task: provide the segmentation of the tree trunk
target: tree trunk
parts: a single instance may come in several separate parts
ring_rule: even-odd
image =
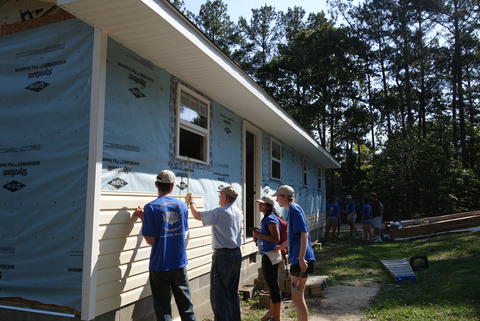
[[[331,103],[330,106],[330,153],[334,156],[335,156],[334,149],[334,129],[335,125],[334,108],[333,103]]]
[[[371,84],[370,75],[367,75],[367,81],[368,99],[368,103],[370,115],[371,127],[371,137],[372,149],[375,150],[375,125],[374,118],[372,101]]]
[[[403,68],[405,72],[404,87],[405,93],[404,106],[407,118],[406,117],[406,122],[407,128],[411,128],[413,121],[412,107],[411,106],[412,102],[411,93],[411,89],[410,62],[409,37],[408,38],[407,14],[404,2],[400,10],[401,33],[402,37],[402,50]]]
[[[462,164],[466,169],[468,166],[468,160],[466,144],[465,120],[464,105],[463,92],[462,57],[462,46],[460,36],[460,29],[458,16],[459,14],[458,1],[454,1],[454,48],[453,67],[455,71],[455,76],[457,95],[457,104],[459,116],[459,128],[460,148]]]
[[[419,44],[420,48],[419,49],[421,58],[420,67],[420,87],[419,100],[418,125],[419,129],[418,130],[419,136],[418,134],[419,139],[421,137],[426,138],[426,105],[425,90],[426,92],[425,83],[425,50],[423,42],[424,33],[423,32],[421,10],[418,7],[417,11],[418,27],[420,40],[419,38]]]
[[[470,126],[474,126],[475,122],[475,117],[476,113],[475,106],[475,101],[472,93],[474,89],[472,88],[471,83],[471,79],[470,68],[466,68],[467,84],[467,93],[469,105],[469,120]],[[475,158],[476,153],[475,148],[476,144],[475,135],[470,135],[469,144],[470,157],[469,158],[470,164],[470,168],[475,169],[476,167],[476,156]]]

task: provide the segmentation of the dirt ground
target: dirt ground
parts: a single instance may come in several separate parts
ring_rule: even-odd
[[[348,321],[365,320],[363,313],[367,310],[370,301],[378,292],[379,288],[372,286],[368,287],[362,286],[333,286],[328,288],[324,293],[324,297],[319,300],[314,300],[313,302],[309,302],[309,308],[310,316],[309,320],[314,321]]]
[[[309,310],[309,321],[361,321],[368,320],[364,317],[364,313],[368,308],[370,300],[378,293],[379,288],[375,286],[333,286],[328,288],[323,293],[323,297],[317,298],[310,298],[306,297],[307,303]],[[281,321],[291,321],[296,320],[295,313],[295,308],[292,302],[288,300],[282,302],[282,310]],[[248,307],[244,305],[242,310],[242,315],[249,314]]]

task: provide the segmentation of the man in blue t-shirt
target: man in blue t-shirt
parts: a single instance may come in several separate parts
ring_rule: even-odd
[[[353,200],[351,195],[346,195],[345,202],[343,208],[343,212],[345,215],[348,223],[350,227],[350,235],[353,236],[353,235],[357,236],[356,221],[357,217],[356,210],[356,205],[354,201]]]
[[[332,231],[331,237],[334,241],[337,237],[337,227],[339,226],[340,222],[340,208],[334,196],[329,196],[326,205],[326,236],[328,237],[330,230]]]
[[[311,243],[305,214],[302,208],[294,202],[294,189],[288,185],[281,185],[274,194],[280,206],[288,209],[288,241],[274,248],[277,250],[288,245],[288,260],[291,265],[290,270],[292,286],[292,299],[295,305],[298,321],[308,321],[308,309],[305,302],[304,295],[305,285],[307,280],[308,274],[313,273],[315,257]]]
[[[158,198],[144,206],[143,212],[139,206],[133,214],[142,220],[142,233],[147,243],[152,246],[149,265],[149,276],[156,317],[160,321],[171,321],[171,293],[173,293],[182,321],[196,321],[194,314],[186,269],[187,261],[186,249],[188,232],[188,210],[186,204],[169,195],[173,189],[176,177],[174,173],[168,170],[163,170],[157,176],[155,184],[158,191]]]

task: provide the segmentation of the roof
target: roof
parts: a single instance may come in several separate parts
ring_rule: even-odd
[[[318,165],[327,168],[340,168],[339,163],[324,149],[299,125],[249,76],[198,29],[166,0],[59,0],[58,5],[87,23],[102,30],[112,38],[151,62],[163,68],[176,77],[186,82],[217,102],[225,106],[233,112],[294,149]]]

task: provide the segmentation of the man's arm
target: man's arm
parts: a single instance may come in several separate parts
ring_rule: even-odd
[[[300,243],[299,258],[298,256],[300,268],[302,272],[305,272],[307,268],[307,263],[305,260],[306,251],[307,247],[308,237],[308,232],[301,232],[300,235]]]
[[[193,217],[198,220],[201,220],[201,216],[200,212],[196,209],[195,203],[190,193],[190,204],[188,204],[192,213]]]
[[[144,219],[144,213],[142,209],[139,205],[135,211],[134,210],[133,217],[138,217],[142,222],[143,225]],[[152,246],[153,245],[155,241],[155,237],[153,236],[143,236],[147,243]]]

